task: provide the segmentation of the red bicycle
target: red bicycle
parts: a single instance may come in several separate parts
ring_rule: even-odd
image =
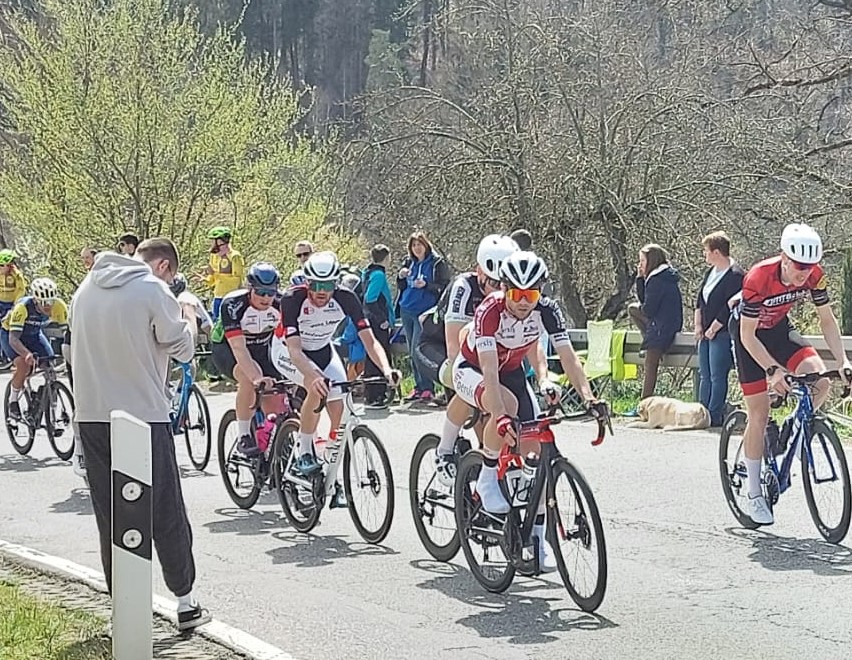
[[[565,420],[596,419],[598,436],[591,444],[600,445],[607,431],[613,434],[607,405],[601,401],[587,411],[567,414],[561,408],[553,409],[542,418],[517,424],[519,442],[513,447],[505,446],[499,458],[498,476],[502,493],[513,506],[508,514],[491,514],[483,509],[475,488],[484,456],[478,451],[468,451],[459,464],[455,488],[455,518],[462,549],[473,576],[486,590],[499,593],[507,590],[516,572],[531,576],[541,574],[539,540],[534,534],[535,518],[539,515],[541,498],[545,497],[545,539],[555,555],[556,567],[570,596],[583,611],[592,612],[602,604],[607,585],[607,559],[603,527],[592,491],[579,469],[559,453],[551,426]],[[518,450],[519,445],[533,441],[540,443],[540,455],[523,459]],[[593,574],[588,582],[581,580],[587,570]],[[574,549],[578,556],[568,555]]]

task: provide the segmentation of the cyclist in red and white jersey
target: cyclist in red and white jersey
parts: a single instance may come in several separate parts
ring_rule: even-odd
[[[744,437],[745,460],[748,476],[748,494],[747,513],[755,523],[767,525],[775,521],[761,490],[761,467],[764,450],[764,433],[769,417],[770,404],[767,388],[782,394],[790,389],[784,377],[788,373],[803,374],[824,371],[825,365],[815,350],[792,326],[788,313],[796,303],[809,297],[815,305],[823,335],[842,372],[852,367],[845,354],[838,324],[829,304],[826,277],[820,264],[823,254],[822,240],[815,230],[804,224],[791,224],[784,228],[781,239],[781,254],[758,263],[749,270],[744,279],[741,301],[729,324],[734,349],[739,380],[744,396],[748,419]],[[823,378],[814,387],[814,405],[819,408],[829,395],[829,381]]]
[[[485,509],[494,514],[509,512],[510,506],[500,491],[497,479],[497,459],[505,441],[515,443],[514,417],[527,422],[535,417],[536,406],[522,366],[524,357],[536,350],[540,334],[547,333],[571,382],[587,403],[594,403],[594,398],[581,364],[572,348],[562,312],[557,302],[541,295],[540,287],[546,279],[547,269],[542,259],[531,252],[517,251],[505,258],[500,266],[501,291],[489,294],[476,311],[473,323],[469,325],[453,370],[453,381],[457,395],[470,405],[491,413],[484,430],[484,463],[476,487]]]

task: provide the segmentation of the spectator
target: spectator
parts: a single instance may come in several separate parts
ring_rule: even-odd
[[[694,327],[695,340],[698,344],[699,362],[699,401],[709,410],[711,427],[718,427],[722,425],[728,390],[728,375],[733,365],[731,338],[728,329],[730,310],[727,302],[742,289],[744,271],[730,258],[730,240],[724,232],[713,232],[701,240],[706,263],[710,266],[705,273],[698,290],[695,310]]]
[[[300,264],[300,268],[294,271],[291,276],[290,281],[292,285],[300,285],[305,283],[305,278],[302,268],[309,257],[313,254],[314,250],[313,244],[306,240],[303,240],[296,243],[294,250],[295,257],[296,257]]]
[[[628,306],[629,315],[643,335],[642,348],[645,352],[644,367],[645,371],[641,399],[654,395],[660,361],[663,354],[669,349],[676,335],[682,328],[683,321],[682,298],[679,286],[679,274],[668,262],[668,256],[665,250],[657,244],[648,244],[640,250],[636,287],[639,304],[634,303]]]
[[[94,248],[90,247],[86,247],[81,250],[80,256],[84,266],[87,271],[91,270],[94,264],[95,257],[99,251]]]
[[[178,257],[174,244],[167,238],[153,238],[140,243],[135,259],[116,253],[102,254],[72,299],[71,353],[75,378],[76,419],[84,453],[94,512],[99,532],[102,563],[107,584],[111,591],[111,552],[112,510],[110,413],[121,409],[151,425],[153,538],[167,587],[178,597],[178,627],[183,631],[204,624],[211,618],[194,597],[195,567],[192,551],[192,534],[185,508],[170,422],[171,403],[166,388],[170,360],[190,361],[194,352],[193,337],[187,322],[182,319],[180,306],[168,287],[178,271]]]
[[[26,294],[27,286],[27,281],[16,263],[17,255],[13,250],[7,248],[0,250],[0,321],[11,311],[17,300]]]
[[[170,286],[171,291],[178,301],[181,307],[183,318],[189,322],[191,330],[195,329],[194,335],[197,343],[198,337],[203,336],[204,340],[208,341],[213,329],[213,321],[201,300],[188,289],[188,283],[183,273],[177,273]]]
[[[396,321],[392,296],[386,272],[390,259],[390,250],[385,244],[377,244],[371,250],[371,263],[365,270],[362,276],[365,314],[370,323],[374,335],[382,346],[389,359],[391,355],[390,344],[390,336]],[[371,384],[366,387],[366,408],[381,409],[387,406],[387,387],[385,383]],[[370,377],[382,376],[381,368],[368,359],[365,370],[365,376]]]
[[[118,252],[127,256],[134,256],[140,241],[137,236],[131,233],[126,233],[119,238],[118,248]]]
[[[444,259],[435,252],[431,243],[423,231],[417,231],[411,234],[408,243],[408,255],[398,274],[399,307],[415,380],[415,388],[406,401],[422,400],[428,402],[432,400],[434,385],[419,369],[414,353],[422,329],[419,318],[421,314],[435,305],[450,279],[449,269]]]
[[[214,296],[212,313],[213,321],[218,320],[220,306],[225,295],[243,286],[245,264],[242,255],[231,245],[232,233],[228,227],[218,226],[210,230],[208,234],[211,244],[209,262],[204,274],[204,279],[207,284],[212,287]]]
[[[344,330],[340,337],[335,340],[337,346],[345,349],[348,380],[354,380],[364,372],[367,356],[365,347],[351,318],[347,318]],[[361,281],[357,275],[347,274],[341,278],[341,286],[355,293],[360,287]]]
[[[532,251],[532,237],[529,231],[522,229],[516,229],[509,235],[516,243],[521,251]]]

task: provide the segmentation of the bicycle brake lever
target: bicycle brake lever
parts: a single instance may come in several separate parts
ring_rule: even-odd
[[[601,445],[604,440],[606,432],[606,422],[601,418],[597,419],[598,425],[598,434],[596,438],[591,442],[592,446],[596,446]]]

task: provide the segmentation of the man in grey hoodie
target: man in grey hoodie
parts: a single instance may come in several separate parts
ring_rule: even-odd
[[[111,588],[111,471],[110,412],[121,409],[150,425],[152,450],[153,537],[167,587],[178,597],[178,627],[184,631],[210,621],[209,613],[199,605],[192,592],[195,576],[191,529],[184,504],[170,423],[171,400],[166,387],[170,360],[189,361],[194,353],[193,335],[168,287],[178,270],[179,262],[175,245],[167,238],[155,238],[141,242],[134,257],[108,252],[100,254],[71,301],[71,351],[75,381],[76,419],[85,456],[92,501],[99,532],[101,555],[107,585]]]

